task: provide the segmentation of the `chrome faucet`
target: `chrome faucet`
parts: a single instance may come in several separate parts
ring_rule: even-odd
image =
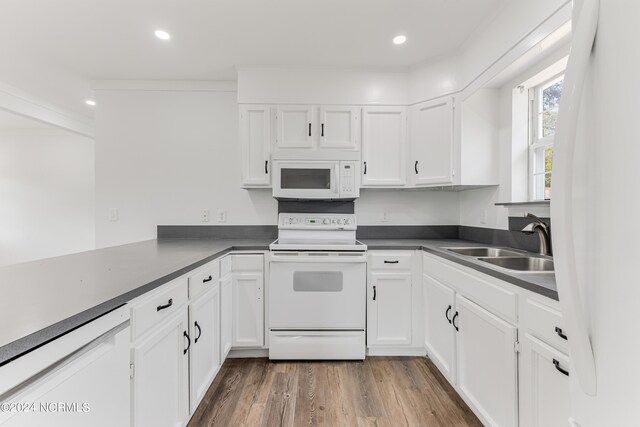
[[[538,233],[539,241],[539,253],[542,255],[552,256],[551,242],[551,238],[550,234],[549,225],[543,221],[538,217],[528,212],[526,215],[527,218],[532,218],[534,221],[525,226],[521,231],[526,234]]]

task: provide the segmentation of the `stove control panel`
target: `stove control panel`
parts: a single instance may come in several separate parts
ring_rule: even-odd
[[[279,229],[323,229],[327,230],[334,229],[356,229],[356,219],[354,214],[313,214],[281,213],[279,216]]]

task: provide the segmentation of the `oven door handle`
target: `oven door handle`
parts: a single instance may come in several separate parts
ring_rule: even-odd
[[[333,256],[310,256],[287,256],[271,255],[270,260],[272,262],[301,263],[362,263],[366,262],[366,256],[339,256],[341,257]]]

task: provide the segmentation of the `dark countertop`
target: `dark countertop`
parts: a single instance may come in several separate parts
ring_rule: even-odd
[[[224,254],[234,250],[266,250],[272,240],[161,239],[146,241],[7,266],[0,268],[0,288],[3,294],[0,303],[0,365],[104,314],[125,303]]]
[[[420,249],[494,277],[552,299],[558,300],[558,296],[554,272],[519,272],[505,269],[482,262],[472,257],[457,254],[447,251],[443,248],[460,247],[497,247],[497,246],[462,240],[458,239],[442,240],[398,239],[365,239],[361,241],[366,244],[369,250],[397,250],[402,249],[413,250]],[[507,248],[510,250],[528,255],[536,255],[528,252]]]
[[[0,365],[42,345],[208,262],[229,252],[239,250],[258,251],[267,250],[273,239],[159,239],[112,247],[13,265],[0,268],[0,289],[4,292],[0,301],[0,324],[4,325],[0,330]],[[364,239],[370,250],[420,249],[548,297],[558,300],[554,273],[517,273],[486,265],[474,259],[445,251],[441,247],[468,246],[489,246],[462,240]]]

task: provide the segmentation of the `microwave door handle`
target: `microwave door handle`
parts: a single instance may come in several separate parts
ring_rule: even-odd
[[[340,165],[336,164],[334,167],[335,178],[332,182],[333,188],[333,192],[337,194],[339,193],[339,184],[340,186],[339,180],[340,174],[339,176],[340,169]]]

